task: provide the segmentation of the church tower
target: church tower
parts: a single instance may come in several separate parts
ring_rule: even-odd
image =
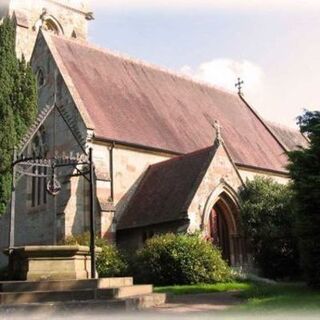
[[[13,18],[16,25],[16,51],[19,58],[23,53],[28,61],[31,56],[37,34],[40,28],[52,32],[56,34],[83,40],[87,40],[88,26],[88,21],[92,20],[93,16],[88,7],[88,0],[3,0],[0,10],[0,20],[8,14]]]

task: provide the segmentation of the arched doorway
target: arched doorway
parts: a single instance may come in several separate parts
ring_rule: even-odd
[[[230,252],[230,233],[228,224],[225,215],[221,206],[218,202],[212,209],[209,222],[210,228],[210,236],[214,245],[218,246],[221,250],[223,259],[227,261],[230,265],[231,261]]]
[[[211,239],[213,245],[220,248],[223,258],[232,266],[243,266],[246,262],[246,247],[245,240],[240,229],[240,219],[239,204],[236,192],[229,186],[223,183],[214,190],[208,199],[204,208],[203,223],[203,229],[205,232],[207,238]]]

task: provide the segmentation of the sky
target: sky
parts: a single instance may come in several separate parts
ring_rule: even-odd
[[[315,110],[320,108],[320,0],[170,0],[92,0],[95,21],[90,22],[89,35],[91,41],[99,45],[190,76],[200,81],[204,81],[232,92],[236,92],[235,83],[239,76],[244,81],[243,92],[248,102],[266,119],[289,126],[295,126],[296,118],[304,109]]]

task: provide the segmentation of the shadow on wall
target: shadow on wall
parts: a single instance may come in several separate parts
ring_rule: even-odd
[[[9,229],[5,227],[5,225],[9,225],[9,218],[10,216],[9,211],[9,207],[6,212],[3,216],[0,216],[0,270],[8,265],[8,258],[3,252],[3,250],[7,249],[9,242]]]
[[[139,177],[130,188],[122,197],[118,202],[116,205],[116,217],[115,215],[116,222],[120,221],[121,218],[127,205],[130,201],[134,194],[136,190],[144,176],[148,168],[148,166],[142,173]]]
[[[89,230],[90,224],[90,188],[89,183],[84,177],[78,177],[77,180],[77,184],[76,189],[73,196],[71,193],[70,203],[74,207],[70,209],[74,212],[73,219],[74,220],[70,221],[71,226],[70,230],[72,235],[76,235],[81,234]],[[68,236],[68,222],[65,226],[66,236]],[[95,208],[96,213],[99,211],[96,203]],[[74,201],[71,200],[75,197]]]

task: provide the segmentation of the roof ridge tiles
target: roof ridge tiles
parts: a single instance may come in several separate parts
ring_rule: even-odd
[[[63,39],[65,41],[74,43],[74,44],[83,46],[90,49],[98,51],[105,54],[111,55],[114,57],[125,60],[131,63],[137,64],[154,70],[163,72],[177,78],[186,80],[191,82],[197,85],[199,85],[225,93],[233,96],[238,97],[237,93],[217,85],[210,84],[207,82],[196,79],[193,77],[178,71],[175,71],[167,67],[148,62],[144,60],[130,56],[129,54],[123,53],[115,50],[102,47],[96,44],[90,43],[86,40],[76,39],[70,38],[63,35],[56,35],[51,33],[47,31],[43,31],[48,35],[53,38],[59,39]]]

